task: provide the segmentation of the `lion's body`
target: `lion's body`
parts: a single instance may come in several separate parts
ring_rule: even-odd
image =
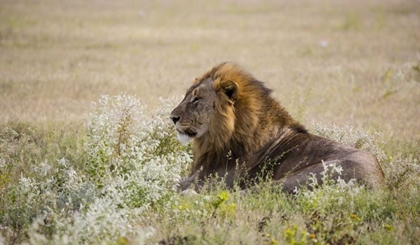
[[[348,180],[354,178],[372,186],[382,185],[383,173],[376,159],[373,155],[309,133],[302,125],[293,119],[279,103],[270,96],[271,91],[265,87],[262,83],[233,64],[227,63],[222,63],[195,80],[193,86],[188,90],[184,99],[171,115],[181,140],[193,140],[194,161],[190,177],[180,183],[182,189],[186,189],[193,183],[202,184],[208,176],[217,175],[225,179],[227,186],[231,187],[236,180],[242,188],[246,188],[264,173],[272,173],[272,180],[283,183],[284,190],[289,191],[299,184],[304,184],[309,173],[314,173],[319,178],[324,168],[323,164],[335,163],[336,166],[341,166],[343,170],[341,178]]]

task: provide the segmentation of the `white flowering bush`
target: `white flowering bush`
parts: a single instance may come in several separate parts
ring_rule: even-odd
[[[83,162],[76,164],[64,158],[51,162],[45,160],[31,167],[30,172],[22,173],[17,185],[7,187],[2,195],[2,204],[9,209],[1,209],[1,224],[0,237],[4,236],[7,240],[17,244],[24,234],[26,244],[104,244],[115,243],[127,240],[141,244],[154,233],[154,228],[144,223],[144,215],[149,209],[162,210],[171,207],[179,180],[191,162],[190,148],[179,144],[168,116],[173,105],[167,100],[162,100],[162,104],[157,110],[150,110],[143,106],[137,98],[127,95],[119,95],[111,97],[103,95],[98,103],[93,103],[91,112],[87,118],[87,133],[83,145]],[[0,159],[0,173],[5,176],[13,161],[14,154],[4,154]],[[19,133],[9,129],[1,134],[6,138],[4,150],[19,137]],[[32,141],[28,139],[24,144]]]
[[[301,189],[295,188],[295,194],[300,198],[301,204],[308,206],[305,208],[322,208],[326,211],[328,211],[328,207],[335,205],[340,205],[344,204],[353,206],[353,197],[357,195],[360,191],[364,189],[364,186],[357,185],[355,179],[351,179],[347,182],[340,177],[343,170],[341,166],[338,166],[334,163],[328,163],[323,162],[323,170],[320,174],[321,180],[323,184],[318,183],[318,177],[314,174],[308,177],[308,185],[310,189],[305,188]],[[337,179],[332,178],[333,175],[338,175]]]
[[[6,187],[7,195],[3,196],[2,204],[7,206],[8,210],[2,218],[3,227],[7,236],[15,236],[15,233],[28,228],[33,221],[42,217],[43,223],[42,232],[44,235],[50,235],[55,232],[55,225],[59,220],[69,216],[81,209],[83,205],[92,201],[95,196],[95,192],[94,188],[84,181],[80,175],[76,173],[75,169],[64,159],[60,159],[55,164],[50,164],[46,161],[41,163],[33,168],[31,173],[26,176],[23,173],[18,181],[18,185]]]
[[[67,238],[75,234],[84,242],[101,241],[103,237],[111,238],[126,237],[136,238],[144,235],[143,231],[150,228],[136,226],[142,219],[142,213],[151,207],[165,207],[175,192],[182,173],[191,161],[187,147],[179,144],[174,136],[173,128],[168,119],[169,111],[172,106],[168,101],[161,100],[165,104],[156,111],[148,111],[135,97],[127,95],[119,95],[114,97],[102,96],[98,103],[92,104],[92,111],[87,120],[88,136],[84,146],[87,157],[87,162],[84,168],[86,182],[93,184],[99,197],[87,206],[84,212],[79,213],[74,219],[73,225],[75,229],[69,229],[72,233],[66,234]]]
[[[125,205],[133,207],[140,207],[144,205],[150,205],[164,199],[169,194],[176,190],[182,172],[189,165],[191,158],[186,147],[179,144],[176,140],[174,130],[168,119],[169,111],[168,101],[161,100],[165,106],[155,111],[147,111],[135,97],[126,95],[120,95],[112,97],[103,96],[98,103],[94,103],[88,119],[88,138],[84,145],[88,160],[85,170],[88,177],[98,188],[106,192],[105,185],[120,183],[114,187],[125,194],[123,198]]]
[[[384,152],[379,146],[383,144],[380,140],[380,135],[377,131],[371,134],[366,132],[363,128],[359,127],[355,127],[347,125],[341,127],[336,125],[332,125],[327,126],[319,122],[314,122],[313,127],[314,133],[320,136],[331,139],[346,145],[370,152],[376,156],[380,162],[381,161],[387,158]]]

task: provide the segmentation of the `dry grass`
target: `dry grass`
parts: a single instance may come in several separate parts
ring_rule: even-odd
[[[275,90],[274,95],[296,116],[308,124],[314,120],[341,125],[348,123],[383,132],[386,138],[416,144],[420,141],[420,23],[420,4],[416,1],[240,1],[67,1],[39,1],[1,0],[0,5],[0,124],[15,122],[78,121],[88,109],[91,101],[96,101],[101,94],[137,94],[145,104],[157,104],[157,98],[183,94],[193,78],[218,62],[229,60],[237,62]]]
[[[229,244],[354,244],[418,244],[420,228],[419,168],[420,144],[420,2],[413,0],[353,1],[337,0],[257,1],[253,0],[205,1],[176,1],[36,0],[0,0],[0,243],[17,244],[27,241],[33,244],[46,244],[66,240],[66,235],[81,231],[81,235],[67,242],[72,244],[93,241],[114,244],[135,244],[134,234],[149,226],[157,229],[152,235],[142,234],[149,242]],[[93,187],[94,174],[101,173],[94,164],[103,160],[110,169],[115,167],[114,162],[99,154],[111,144],[92,141],[92,131],[81,125],[87,122],[85,114],[92,111],[90,104],[105,94],[114,95],[124,93],[138,96],[143,104],[154,106],[159,104],[159,97],[181,96],[193,79],[215,64],[226,60],[237,62],[274,90],[274,96],[297,118],[316,131],[330,137],[344,133],[356,138],[365,136],[358,126],[370,132],[382,132],[364,143],[372,143],[386,174],[387,190],[372,193],[356,187],[345,190],[329,187],[291,197],[262,185],[259,193],[242,196],[237,192],[227,193],[221,188],[194,198],[182,196],[177,193],[143,213],[136,213],[144,200],[141,189],[144,178],[136,175],[147,171],[138,166],[128,171],[137,189],[113,175],[106,179],[110,189],[119,185],[124,187],[115,192],[102,190],[102,182]],[[160,108],[151,125],[155,133],[141,146],[152,147],[158,142],[163,143],[154,159],[166,154],[175,167],[186,166],[185,156],[173,159],[172,155],[185,153],[170,136],[173,126],[163,119],[171,108]],[[95,236],[90,235],[88,228],[99,219]],[[147,130],[136,128],[130,131],[133,135],[143,135]],[[118,124],[113,121],[102,130],[107,133]],[[104,208],[105,213],[90,213],[96,207]],[[214,203],[220,195],[229,195],[220,203]],[[139,160],[150,161],[150,157],[142,158],[143,150],[139,150]],[[147,120],[135,120],[136,124],[147,125]],[[120,199],[127,200],[122,204],[130,206],[121,210]],[[140,163],[137,158],[130,158],[129,163]],[[384,141],[384,154],[378,154],[382,149],[380,141]],[[99,149],[96,157],[89,149]],[[106,200],[116,202],[109,207]],[[73,202],[61,203],[71,197]],[[102,218],[112,222],[110,227]],[[321,122],[311,127],[313,121]],[[109,232],[104,239],[102,232]],[[165,166],[159,162],[155,167]]]

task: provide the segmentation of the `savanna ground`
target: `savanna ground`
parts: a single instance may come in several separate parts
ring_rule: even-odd
[[[0,0],[0,244],[141,244],[145,243],[182,244],[420,244],[420,122],[420,2],[412,0],[378,1],[83,1],[40,1]],[[195,77],[221,61],[235,61],[274,90],[274,95],[291,113],[315,133],[374,152],[380,160],[386,176],[387,188],[373,192],[351,183],[333,183],[311,192],[301,188],[296,196],[286,195],[269,186],[258,186],[258,192],[244,196],[235,191],[224,190],[220,185],[197,196],[180,196],[176,189],[177,180],[186,175],[191,161],[190,146],[178,145],[167,115]]]

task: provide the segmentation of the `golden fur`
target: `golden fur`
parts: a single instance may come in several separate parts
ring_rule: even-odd
[[[289,191],[300,183],[304,183],[309,173],[319,174],[322,170],[322,162],[338,164],[344,168],[344,179],[355,178],[373,186],[381,184],[383,177],[382,171],[375,157],[369,154],[308,133],[302,125],[293,119],[281,105],[270,96],[271,91],[261,82],[232,63],[223,63],[216,66],[195,80],[192,86],[188,89],[184,99],[171,113],[171,118],[181,140],[193,140],[194,161],[190,177],[180,183],[182,189],[188,188],[192,183],[196,183],[198,188],[210,175],[217,175],[223,177],[228,186],[232,186],[235,180],[241,179],[240,186],[245,187],[266,170],[272,172],[274,181],[281,180],[285,190]],[[238,162],[244,168],[238,169]]]

